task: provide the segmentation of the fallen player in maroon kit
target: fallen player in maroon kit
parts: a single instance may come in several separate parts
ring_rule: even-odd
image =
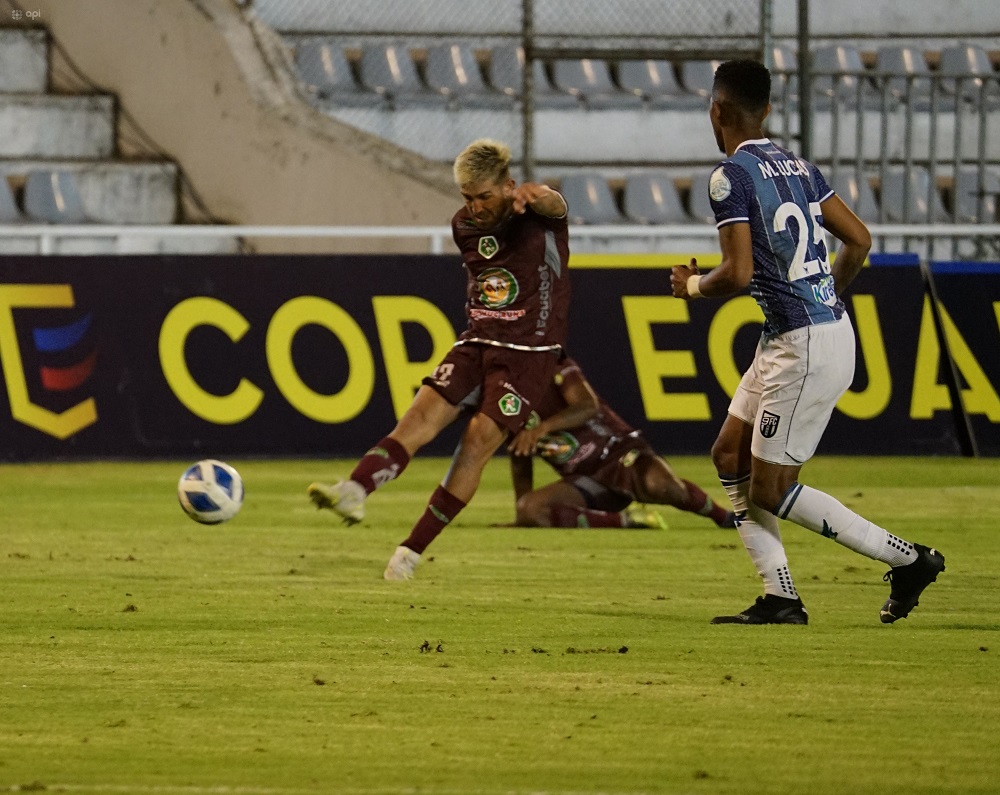
[[[514,438],[509,446],[516,503],[515,526],[570,527],[667,527],[661,513],[642,504],[668,505],[711,518],[719,528],[735,528],[734,514],[717,505],[698,485],[678,477],[642,436],[615,413],[594,391],[575,361],[567,358],[560,365],[550,386],[536,409],[537,415]],[[532,460],[537,454],[559,473],[561,479],[534,491]]]

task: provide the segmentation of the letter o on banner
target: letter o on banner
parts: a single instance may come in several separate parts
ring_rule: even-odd
[[[367,405],[374,390],[375,372],[371,349],[363,332],[354,319],[339,306],[325,299],[313,296],[303,296],[290,300],[278,309],[269,325],[266,338],[266,353],[269,367],[276,385],[288,402],[305,416],[318,422],[333,423],[345,422],[357,416]],[[348,375],[345,385],[339,392],[329,395],[314,392],[300,377],[292,360],[292,344],[295,336],[302,327],[312,324],[319,325],[334,334],[343,346],[348,358]]]

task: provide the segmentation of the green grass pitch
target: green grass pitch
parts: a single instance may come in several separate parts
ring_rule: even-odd
[[[996,460],[817,458],[802,477],[903,537],[941,548],[948,567],[907,620],[881,626],[877,613],[888,592],[883,567],[798,527],[782,525],[791,567],[810,614],[809,627],[711,626],[712,615],[743,609],[759,594],[758,581],[735,533],[668,508],[668,531],[513,529],[489,526],[513,517],[506,461],[492,461],[476,499],[428,550],[413,582],[382,581],[385,562],[423,508],[447,461],[424,458],[369,500],[367,521],[351,528],[308,505],[305,485],[349,472],[351,462],[237,460],[248,491],[242,514],[225,525],[205,528],[184,517],[175,498],[176,481],[188,461],[0,465],[0,792],[32,790],[77,793],[296,795],[302,793],[470,795],[624,793],[994,793],[1000,790],[1000,544],[1000,479]],[[723,497],[707,458],[676,458],[678,472]]]

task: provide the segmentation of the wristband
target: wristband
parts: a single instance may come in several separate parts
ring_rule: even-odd
[[[702,277],[700,274],[695,274],[688,277],[686,284],[687,291],[690,298],[694,298],[703,297],[703,295],[699,288],[699,283]]]

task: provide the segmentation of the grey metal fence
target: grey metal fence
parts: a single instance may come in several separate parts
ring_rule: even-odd
[[[362,4],[325,0],[252,0],[252,11],[264,22],[285,35],[294,48],[308,50],[323,41],[352,55],[349,65],[362,85],[374,83],[366,72],[377,47],[391,48],[388,80],[406,82],[411,69],[417,70],[425,82],[435,82],[429,75],[437,47],[455,45],[473,53],[487,88],[495,88],[511,97],[512,103],[467,102],[469,92],[433,84],[431,93],[417,91],[393,100],[393,86],[375,86],[405,112],[390,116],[379,103],[344,102],[344,97],[326,98],[325,108],[345,121],[373,133],[396,140],[398,136],[419,141],[423,154],[447,161],[471,136],[488,135],[509,141],[525,175],[532,176],[539,161],[557,163],[564,159],[559,146],[535,148],[538,136],[552,140],[561,134],[562,118],[543,111],[586,106],[581,91],[558,83],[556,62],[563,59],[586,59],[588,70],[600,70],[608,89],[602,108],[626,107],[637,99],[633,92],[619,90],[613,67],[618,60],[655,59],[663,61],[691,58],[710,59],[742,54],[760,55],[769,36],[768,17],[771,0],[484,0],[395,0]],[[461,120],[444,113],[436,93],[446,94],[448,109],[462,108]],[[516,62],[497,68],[490,58],[508,57],[513,49]]]

